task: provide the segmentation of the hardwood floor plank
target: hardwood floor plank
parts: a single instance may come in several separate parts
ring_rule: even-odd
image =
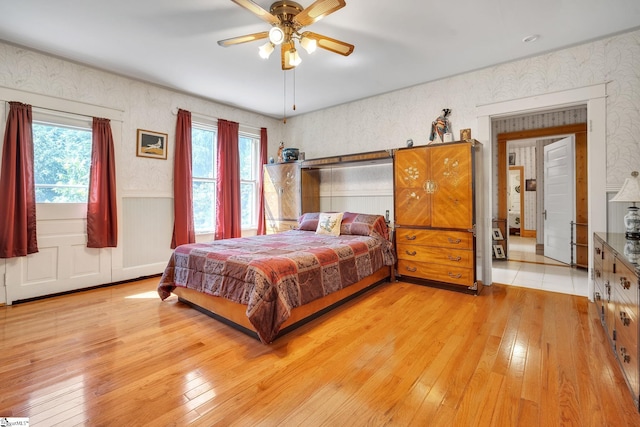
[[[0,416],[26,416],[34,426],[67,425],[109,426],[118,424],[159,426],[208,425],[329,425],[416,425],[455,426],[640,425],[640,417],[592,305],[585,298],[501,285],[488,286],[477,296],[400,282],[385,284],[294,331],[267,346],[173,299],[162,302],[155,294],[157,277],[111,287],[0,308]]]

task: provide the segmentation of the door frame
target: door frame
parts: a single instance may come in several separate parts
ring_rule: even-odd
[[[542,138],[570,134],[575,134],[575,192],[576,200],[575,213],[576,223],[583,224],[588,224],[588,170],[587,147],[587,123],[575,124],[544,128],[503,133],[497,134],[498,148],[498,218],[508,218],[507,191],[507,173],[508,167],[507,142],[512,140]],[[576,264],[587,266],[589,262],[589,235],[587,226],[578,226],[575,234],[576,242]],[[540,210],[541,206],[536,206],[536,211]],[[541,248],[537,248],[537,252],[541,252]]]

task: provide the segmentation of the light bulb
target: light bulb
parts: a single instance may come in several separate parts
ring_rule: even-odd
[[[307,53],[311,54],[316,50],[317,46],[317,41],[314,39],[304,36],[300,39],[300,42],[301,46],[305,49]]]
[[[285,35],[282,29],[276,26],[275,26],[270,29],[269,34],[269,41],[275,45],[279,45],[284,41]]]
[[[260,57],[264,59],[268,59],[273,51],[274,51],[274,45],[270,41],[259,47],[259,53]]]

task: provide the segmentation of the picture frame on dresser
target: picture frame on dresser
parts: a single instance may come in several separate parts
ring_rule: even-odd
[[[503,259],[505,258],[505,254],[502,245],[497,244],[499,245],[493,245],[494,256],[499,259]]]

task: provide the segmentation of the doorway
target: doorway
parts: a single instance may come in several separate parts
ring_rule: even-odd
[[[575,245],[575,257],[573,264],[579,267],[588,268],[589,252],[588,212],[587,133],[587,123],[578,123],[567,125],[511,132],[505,132],[497,134],[498,150],[498,218],[509,219],[508,193],[507,195],[508,181],[507,175],[508,171],[508,141],[532,139],[538,140],[571,135],[575,135],[575,192],[576,197],[575,210],[575,223],[580,224],[573,227],[573,241]],[[537,197],[535,216],[536,220],[536,254],[543,254],[544,237],[544,222],[542,217],[543,203],[540,197]]]

